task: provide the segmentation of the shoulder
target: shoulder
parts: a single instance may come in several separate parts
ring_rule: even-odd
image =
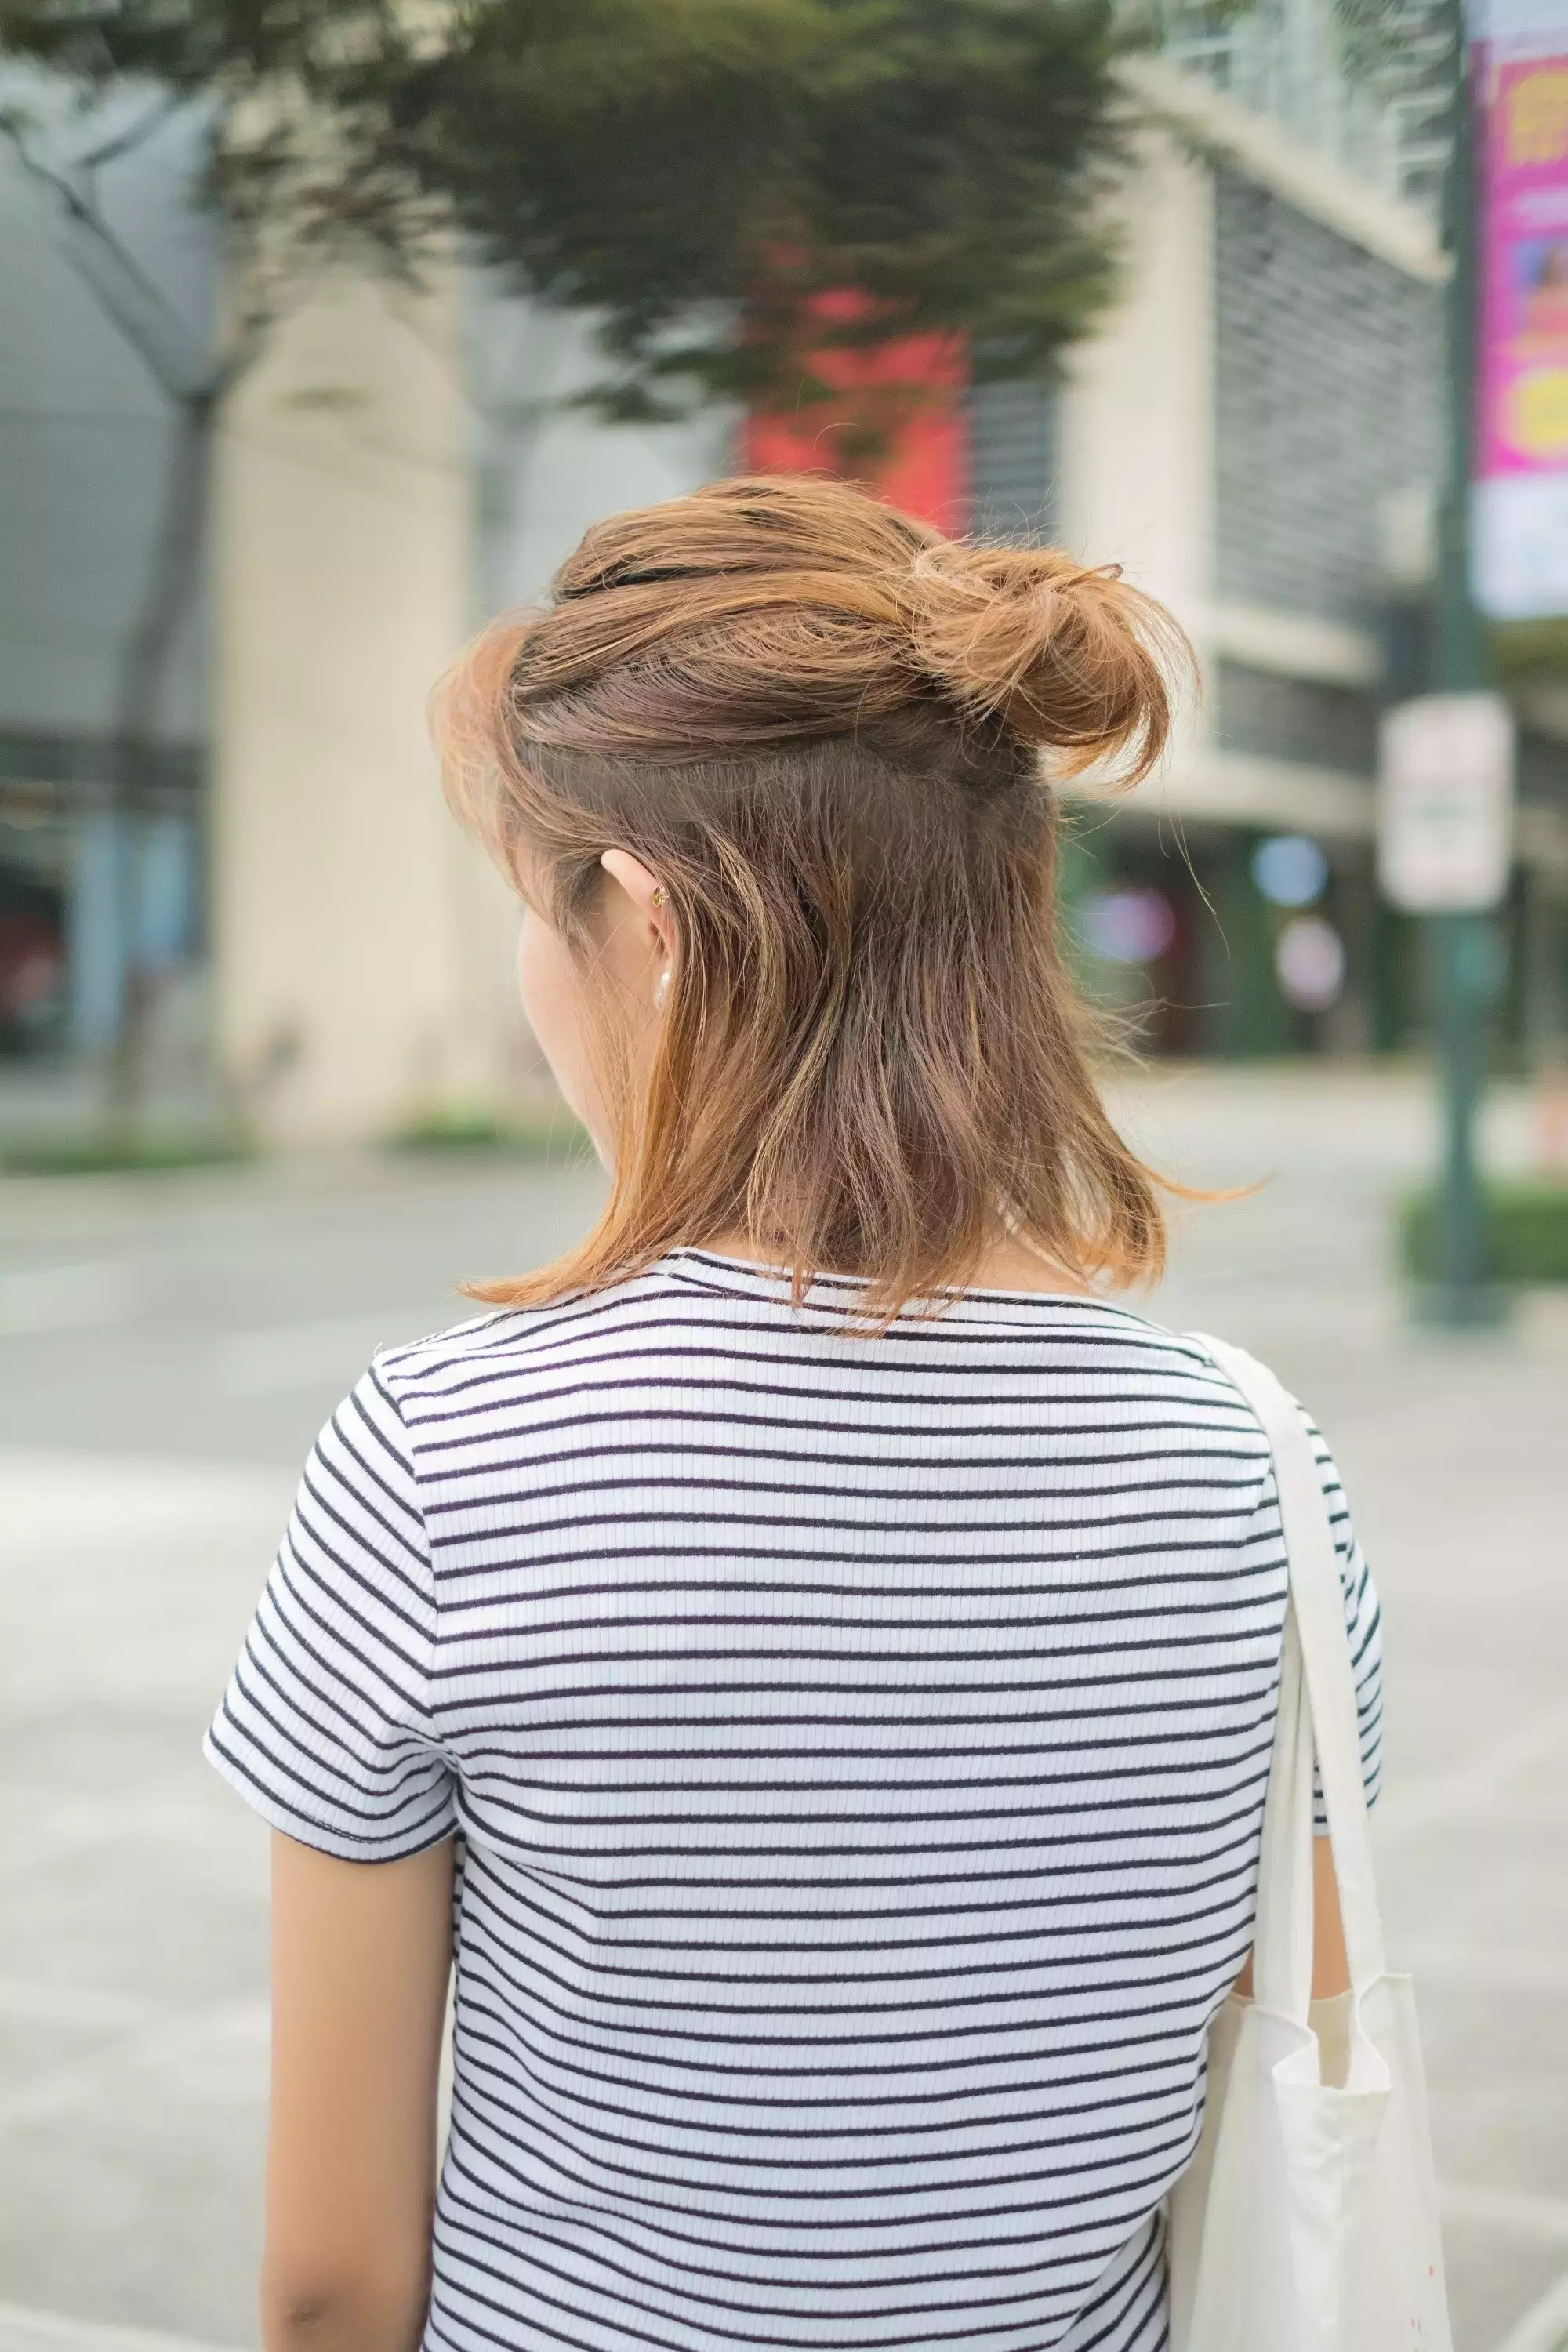
[[[1293,1414],[1308,1442],[1315,1465],[1342,1565],[1348,1572],[1357,1548],[1340,1472],[1330,1445],[1311,1412],[1275,1371],[1238,1349],[1230,1349],[1202,1333],[1186,1336],[1207,1356],[1218,1377],[1232,1388],[1238,1406],[1257,1426],[1262,1446],[1269,1451],[1270,1442],[1265,1422],[1246,1388],[1257,1382],[1250,1376],[1261,1373],[1265,1386],[1275,1391],[1283,1409]],[[1239,1366],[1225,1360],[1231,1355],[1241,1357]]]
[[[488,1414],[509,1400],[548,1395],[574,1381],[587,1381],[612,1370],[616,1358],[657,1340],[674,1311],[656,1272],[595,1292],[574,1295],[545,1306],[490,1311],[416,1340],[377,1351],[361,1386],[374,1385],[400,1420],[410,1449],[417,1454],[422,1436],[437,1422]]]
[[[1234,1398],[1237,1407],[1265,1433],[1277,1412],[1298,1420],[1321,1464],[1332,1466],[1327,1444],[1313,1415],[1272,1368],[1237,1344],[1220,1340],[1206,1333],[1196,1332],[1182,1335],[1184,1340],[1212,1370],[1213,1376]]]
[[[1092,1342],[1109,1370],[1137,1379],[1153,1377],[1169,1394],[1209,1418],[1232,1427],[1238,1436],[1266,1447],[1267,1442],[1256,1412],[1206,1333],[1178,1332],[1117,1302],[1099,1305],[1093,1321],[1085,1314],[1079,1339],[1085,1346]]]

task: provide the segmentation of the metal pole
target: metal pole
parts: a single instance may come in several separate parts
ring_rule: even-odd
[[[1432,1320],[1459,1328],[1497,1321],[1502,1311],[1502,1293],[1487,1280],[1485,1202],[1475,1155],[1475,1118],[1484,1080],[1489,1013],[1496,994],[1500,950],[1491,917],[1465,911],[1427,917],[1436,1046],[1443,1100],[1443,1160],[1437,1207],[1436,1283],[1429,1300]],[[1445,193],[1447,243],[1453,261],[1446,304],[1447,434],[1446,473],[1440,512],[1433,690],[1474,691],[1489,683],[1486,643],[1470,586],[1469,530],[1474,422],[1476,271],[1476,187],[1473,106],[1463,8],[1457,0],[1453,18],[1456,62],[1454,133]]]
[[[1488,917],[1468,912],[1429,917],[1436,1032],[1441,1068],[1443,1144],[1437,1209],[1436,1283],[1430,1297],[1431,1320],[1464,1328],[1498,1321],[1503,1309],[1500,1291],[1487,1280],[1485,1202],[1474,1149],[1475,1117],[1482,1091],[1493,945]]]

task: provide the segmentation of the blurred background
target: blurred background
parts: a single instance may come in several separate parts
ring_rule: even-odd
[[[253,2344],[266,2034],[265,1837],[196,1756],[313,1433],[374,1349],[458,1318],[459,1280],[542,1260],[592,1220],[602,1183],[550,1092],[511,988],[515,908],[443,810],[424,719],[430,685],[484,617],[536,597],[589,521],[739,469],[826,468],[858,478],[952,532],[1061,543],[1171,604],[1203,672],[1163,773],[1125,803],[1087,785],[1068,801],[1061,919],[1074,970],[1142,1055],[1108,1073],[1116,1112],[1160,1168],[1247,1197],[1178,1213],[1172,1275],[1147,1311],[1253,1346],[1309,1401],[1336,1447],[1389,1618],[1388,1782],[1379,1826],[1394,1950],[1420,1976],[1459,2352],[1562,2352],[1568,2332],[1568,0],[1498,0],[1484,22],[1433,0],[579,0],[235,7],[224,0],[0,0],[0,1544],[6,1606],[0,1979],[0,2352],[153,2352]]]

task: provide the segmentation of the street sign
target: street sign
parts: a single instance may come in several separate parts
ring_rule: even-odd
[[[1476,912],[1497,906],[1506,892],[1511,863],[1514,748],[1512,715],[1502,697],[1484,691],[1422,696],[1388,710],[1381,723],[1378,803],[1378,870],[1381,887],[1393,905],[1411,913]]]

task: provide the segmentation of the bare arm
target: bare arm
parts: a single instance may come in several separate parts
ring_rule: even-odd
[[[261,2304],[266,2352],[414,2352],[423,2330],[428,2296],[439,2055],[449,1968],[453,1851],[449,1839],[408,1858],[376,1865],[339,1861],[279,1833],[273,1839],[272,2088]]]
[[[1348,1990],[1350,1977],[1331,1842],[1324,1836],[1313,1840],[1313,1911],[1314,1940],[1311,1998],[1326,1999]],[[1250,1998],[1253,1992],[1253,1961],[1250,1953],[1236,1983],[1236,1991]]]

